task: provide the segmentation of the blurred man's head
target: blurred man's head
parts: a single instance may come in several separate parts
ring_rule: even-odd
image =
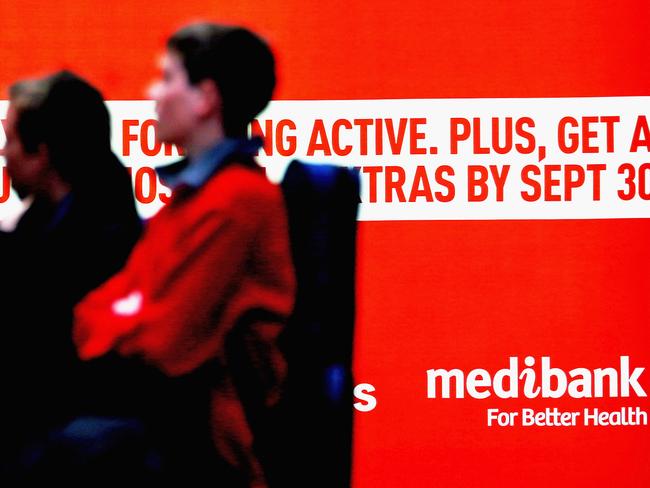
[[[267,45],[255,35],[246,29],[205,23],[199,23],[182,28],[169,39],[166,53],[163,58],[162,79],[152,88],[151,96],[155,99],[159,121],[158,136],[161,140],[182,145],[188,144],[197,128],[217,121],[221,129],[221,137],[242,137],[246,135],[248,125],[270,100],[275,84],[275,66],[273,56]]]
[[[10,87],[10,101],[5,129],[7,138],[5,152],[8,170],[14,187],[21,196],[30,194],[45,195],[53,190],[52,185],[59,186],[59,194],[76,185],[87,185],[95,175],[101,174],[100,164],[110,152],[110,128],[109,115],[100,93],[88,83],[70,72],[63,71],[44,78],[19,82]]]
[[[37,142],[40,136],[31,137],[26,129],[26,125],[34,125],[25,121],[31,118],[30,114],[40,106],[45,96],[46,89],[40,81],[24,81],[11,86],[10,103],[7,113],[5,125],[6,142],[5,147],[5,154],[7,169],[12,181],[12,185],[21,198],[33,193],[39,193],[43,187],[50,171],[48,153],[45,144]]]

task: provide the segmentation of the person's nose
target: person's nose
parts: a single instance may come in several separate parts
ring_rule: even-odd
[[[161,93],[161,85],[162,85],[160,81],[155,81],[149,85],[147,92],[148,98],[157,102],[159,101]]]

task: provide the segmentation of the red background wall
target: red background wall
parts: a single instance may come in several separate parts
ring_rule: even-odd
[[[620,355],[630,355],[633,367],[650,365],[648,251],[650,232],[649,220],[594,220],[586,221],[546,221],[360,222],[355,380],[374,384],[379,405],[374,411],[357,415],[354,474],[355,488],[406,486],[649,486],[648,427],[488,429],[485,425],[485,408],[558,407],[569,410],[637,405],[648,410],[647,399],[559,401],[426,400],[426,370],[433,367],[485,368],[491,371],[507,366],[508,356],[551,356],[553,365],[562,368],[614,366]],[[0,6],[0,87],[6,99],[6,87],[15,79],[66,67],[79,72],[100,87],[107,99],[143,99],[147,83],[156,76],[155,54],[161,52],[167,35],[188,20],[203,18],[244,24],[265,35],[277,53],[281,77],[275,99],[342,99],[611,96],[650,95],[650,71],[648,67],[650,20],[647,2],[529,0],[516,2],[458,0],[454,2],[401,1],[349,2],[260,2],[247,0],[162,2],[140,0],[103,6],[93,1],[4,2]]]

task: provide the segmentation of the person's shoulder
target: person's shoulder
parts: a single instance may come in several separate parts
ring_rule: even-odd
[[[206,189],[209,197],[221,199],[225,202],[238,205],[244,204],[257,205],[278,201],[282,198],[279,187],[268,179],[263,169],[242,164],[231,164],[224,168],[208,181]]]

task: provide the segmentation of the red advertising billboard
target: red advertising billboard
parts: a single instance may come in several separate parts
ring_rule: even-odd
[[[177,149],[155,144],[152,104],[146,94],[167,36],[179,26],[198,18],[245,25],[268,39],[278,59],[279,83],[271,106],[258,117],[257,128],[268,138],[259,158],[273,177],[292,158],[359,167],[362,187],[357,258],[357,313],[354,365],[357,398],[354,437],[353,488],[443,486],[649,486],[650,480],[648,412],[650,384],[650,259],[650,71],[648,67],[650,20],[647,2],[559,1],[555,0],[424,2],[299,2],[207,1],[163,2],[136,1],[104,7],[89,1],[30,1],[0,4],[3,101],[12,81],[64,68],[75,70],[102,90],[113,116],[113,148],[133,172],[141,213],[153,214],[167,195],[149,168],[156,162],[178,157]],[[0,216],[8,215],[14,201],[5,188]]]

